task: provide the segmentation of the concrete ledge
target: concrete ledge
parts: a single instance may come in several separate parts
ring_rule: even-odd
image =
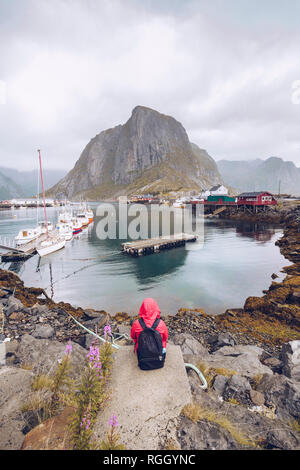
[[[0,342],[0,367],[6,365],[6,346],[4,342]]]
[[[149,450],[158,449],[162,441],[167,434],[167,429],[170,422],[178,417],[183,407],[192,400],[189,384],[180,347],[173,345],[168,345],[165,365],[163,369],[148,371],[142,371],[138,368],[137,359],[132,347],[123,347],[117,352],[112,372],[111,383],[112,395],[109,403],[104,412],[100,413],[95,429],[95,436],[101,440],[105,438],[105,434],[109,428],[108,422],[113,413],[117,416],[119,423],[119,429],[121,436],[121,440],[128,450],[134,449]]]

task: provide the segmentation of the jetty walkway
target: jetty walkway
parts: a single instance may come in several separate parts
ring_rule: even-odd
[[[132,256],[141,256],[149,254],[158,253],[163,250],[174,248],[181,246],[185,246],[186,242],[194,242],[198,239],[196,235],[192,234],[179,233],[169,237],[162,237],[149,239],[139,240],[131,242],[121,243],[122,252],[128,254]]]
[[[108,423],[112,415],[117,415],[122,442],[127,449],[140,450],[158,449],[164,439],[168,425],[179,416],[184,406],[192,401],[190,387],[180,347],[168,343],[165,365],[162,369],[147,371],[139,370],[137,363],[137,357],[132,346],[123,346],[117,351],[112,371],[110,386],[112,390],[112,396],[106,408],[100,413],[95,428],[95,435],[100,442],[105,439],[105,434],[108,429]]]

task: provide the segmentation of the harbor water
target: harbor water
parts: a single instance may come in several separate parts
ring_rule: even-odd
[[[224,312],[228,308],[241,308],[248,296],[260,296],[263,290],[268,288],[272,281],[271,276],[274,272],[282,277],[281,269],[290,263],[281,255],[275,243],[282,234],[282,229],[267,225],[237,222],[215,219],[211,220],[205,219],[204,226],[204,244],[193,243],[157,254],[135,258],[122,254],[120,245],[124,240],[102,240],[97,237],[97,226],[99,219],[95,217],[94,222],[80,234],[67,243],[65,248],[41,259],[37,254],[25,262],[2,263],[1,267],[18,273],[28,287],[32,286],[45,288],[54,301],[68,302],[75,306],[105,310],[113,314],[118,312],[137,313],[139,307],[145,297],[154,297],[160,306],[162,314],[175,314],[179,308],[200,308],[209,313],[215,314]],[[1,210],[0,215],[0,237],[14,238],[21,229],[36,227],[37,209],[19,209],[17,210]],[[55,224],[61,208],[47,208],[48,219]],[[41,208],[38,218],[43,219],[43,212]],[[96,212],[96,204],[91,204],[91,208]]]

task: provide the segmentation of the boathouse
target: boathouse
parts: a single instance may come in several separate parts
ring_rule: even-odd
[[[217,185],[213,187],[212,187],[209,192],[210,192],[210,196],[217,196],[221,195],[224,196],[228,195],[228,189],[223,185]]]
[[[246,192],[239,195],[237,200],[237,204],[248,205],[260,206],[263,205],[276,205],[277,203],[276,199],[275,198],[271,193],[264,191],[262,192]]]

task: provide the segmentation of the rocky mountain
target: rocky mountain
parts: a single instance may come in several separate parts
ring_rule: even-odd
[[[88,199],[94,199],[112,197],[123,194],[142,193],[154,193],[178,190],[188,190],[204,188],[223,182],[214,161],[206,152],[190,142],[184,127],[172,117],[161,114],[154,110],[142,106],[138,106],[133,109],[131,117],[126,123],[104,131],[97,135],[88,143],[74,167],[64,178],[47,193],[50,196],[55,196],[59,198],[74,198],[82,196]]]
[[[12,179],[8,177],[0,171],[0,200],[6,200],[11,199],[15,197],[21,197],[22,195],[22,188],[15,183]]]
[[[0,167],[0,199],[7,199],[27,197],[35,196],[37,193],[37,187],[38,169],[30,171],[19,171],[15,169],[3,167]],[[44,178],[45,188],[48,189],[58,182],[66,173],[66,171],[60,170],[46,170],[44,173]]]
[[[217,163],[220,172],[225,182],[232,187],[240,191],[253,191],[266,190],[271,192],[277,194],[279,190],[279,182],[280,184],[280,192],[298,196],[300,195],[300,169],[295,166],[293,162],[285,161],[277,157],[271,157],[266,160],[257,159],[252,161],[232,161],[222,160]]]

